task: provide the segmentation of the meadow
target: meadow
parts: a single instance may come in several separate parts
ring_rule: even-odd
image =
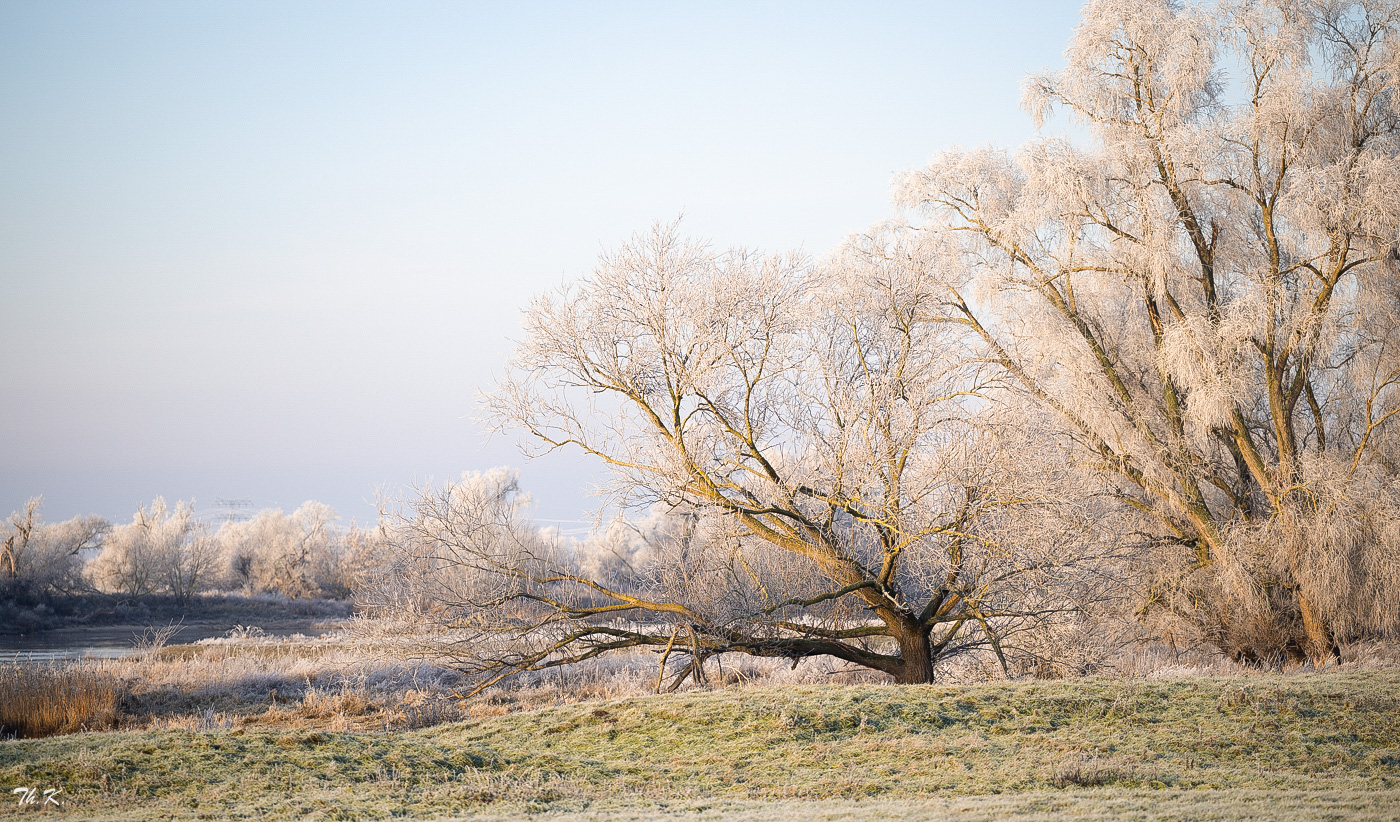
[[[649,694],[654,674],[643,657],[574,672],[571,679],[535,679],[465,699],[451,672],[393,656],[344,631],[312,637],[272,638],[245,630],[220,639],[61,669],[117,688],[117,717],[102,730],[0,742],[0,787],[61,788],[63,819],[191,819],[516,818],[523,814],[552,819],[1055,819],[1069,816],[1090,819],[1400,819],[1400,669],[1358,659],[1316,674],[1163,668],[1120,677],[922,686],[880,685],[808,662],[799,670],[729,666],[725,675],[672,694]],[[10,801],[0,815],[39,812]]]

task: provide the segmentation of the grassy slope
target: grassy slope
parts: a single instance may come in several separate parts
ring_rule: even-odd
[[[414,731],[385,733],[267,732],[84,734],[38,741],[0,743],[0,788],[62,786],[68,803],[63,817],[341,818],[481,814],[506,818],[527,809],[585,818],[839,818],[855,811],[872,819],[1058,818],[1072,813],[1105,818],[1400,818],[1400,671],[1302,676],[1154,681],[1088,680],[965,687],[827,687],[738,689],[571,705]]]

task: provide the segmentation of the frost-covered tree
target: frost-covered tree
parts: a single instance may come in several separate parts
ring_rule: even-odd
[[[586,577],[610,584],[624,585],[630,580],[635,579],[656,561],[655,547],[665,541],[670,532],[685,527],[684,518],[675,516],[662,506],[633,521],[620,516],[614,518],[602,529],[581,540],[564,539],[580,570]],[[545,533],[546,538],[559,539],[552,534]]]
[[[39,518],[40,498],[36,497],[27,501],[23,510],[14,512],[0,524],[0,595],[30,598],[73,593],[85,587],[82,577],[84,553],[98,547],[109,525],[98,516],[78,517],[58,523],[45,523]]]
[[[371,588],[377,579],[388,571],[393,562],[392,548],[382,526],[362,527],[352,523],[336,536],[320,566],[319,586],[321,595],[339,599],[354,599],[360,597]]]
[[[223,558],[226,583],[250,593],[275,593],[293,597],[320,596],[326,586],[335,587],[329,580],[338,556],[340,536],[335,527],[336,514],[331,507],[309,500],[289,515],[279,509],[265,509],[247,521],[225,523],[215,535]]]
[[[1149,518],[1163,552],[1143,607],[1170,631],[1204,637],[1239,658],[1264,661],[1305,653],[1320,662],[1350,637],[1400,631],[1400,440],[1395,433],[1400,402],[1400,116],[1400,6],[1391,0],[1235,0],[1202,6],[1159,0],[1094,0],[1067,50],[1067,68],[1027,82],[1026,106],[1038,120],[1057,108],[1070,113],[1092,136],[1085,146],[1054,138],[1031,142],[1014,155],[992,150],[947,152],[898,186],[909,224],[873,233],[871,243],[920,263],[945,290],[940,298],[1077,445],[1077,459],[1116,478],[1116,495]]]
[[[130,596],[165,594],[184,600],[211,586],[215,572],[217,553],[207,531],[194,517],[192,504],[180,501],[172,509],[159,496],[148,506],[140,507],[130,524],[114,526],[107,535],[102,549],[86,568],[87,573],[98,589]]]
[[[454,648],[463,666],[490,677],[571,663],[617,649],[647,646],[688,657],[686,671],[700,677],[706,657],[733,652],[788,659],[827,655],[886,673],[899,682],[929,682],[942,661],[980,648],[1007,667],[1007,639],[1097,594],[1097,576],[1063,573],[1095,545],[1049,510],[1062,506],[1036,488],[1064,471],[1024,471],[1025,462],[1000,447],[993,418],[980,412],[996,371],[968,354],[963,326],[948,321],[920,268],[863,254],[840,255],[819,266],[797,257],[717,252],[680,236],[672,224],[658,227],[603,257],[591,276],[535,301],[526,314],[524,340],[489,406],[499,424],[524,428],[542,449],[577,448],[610,466],[616,500],[625,506],[663,507],[672,517],[648,532],[640,569],[582,554],[519,525],[513,481],[478,477],[427,491],[397,526],[406,556],[396,595],[404,606],[425,606],[462,634]]]

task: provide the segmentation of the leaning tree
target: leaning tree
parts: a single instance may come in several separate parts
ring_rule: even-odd
[[[608,465],[618,504],[667,511],[666,526],[650,530],[648,561],[607,577],[585,571],[577,555],[522,522],[510,478],[476,478],[428,490],[389,530],[402,549],[397,572],[381,586],[379,604],[406,608],[451,630],[433,641],[484,685],[514,672],[571,664],[613,651],[645,647],[686,662],[679,674],[701,675],[706,657],[729,653],[796,660],[823,655],[886,673],[899,683],[929,682],[948,657],[980,649],[994,665],[1012,666],[1020,634],[1101,594],[1102,575],[1074,570],[1095,545],[1089,507],[1045,492],[1081,479],[1063,458],[1043,460],[1044,470],[1025,471],[1030,453],[1008,454],[987,403],[1001,372],[967,347],[966,328],[946,318],[915,257],[877,254],[853,247],[818,266],[796,257],[716,252],[663,224],[604,257],[589,277],[535,300],[526,313],[524,339],[488,406],[498,425],[524,428],[540,449],[577,448]]]
[[[1026,106],[1039,119],[1054,109],[1068,111],[1089,133],[1083,144],[1055,138],[1030,143],[1014,156],[992,150],[947,153],[901,182],[899,200],[909,217],[899,241],[922,250],[929,281],[944,284],[943,298],[1006,369],[1078,444],[1078,460],[1116,478],[1116,495],[1149,518],[1162,554],[1143,600],[1144,614],[1166,617],[1165,627],[1208,639],[1240,659],[1265,661],[1306,654],[1322,662],[1346,639],[1400,630],[1400,442],[1400,272],[1396,261],[1400,230],[1400,3],[1244,0],[1204,6],[1104,0],[1088,4],[1061,71],[1027,82]]]

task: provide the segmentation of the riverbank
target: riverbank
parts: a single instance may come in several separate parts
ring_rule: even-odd
[[[1400,671],[1379,671],[1135,680],[1092,679],[968,686],[755,686],[598,700],[481,717],[415,730],[334,730],[332,718],[294,730],[232,729],[83,734],[0,744],[0,787],[63,788],[65,818],[349,818],[394,816],[507,818],[528,812],[568,818],[805,819],[857,814],[873,819],[925,819],[946,814],[962,819],[1119,818],[1400,819]]]

